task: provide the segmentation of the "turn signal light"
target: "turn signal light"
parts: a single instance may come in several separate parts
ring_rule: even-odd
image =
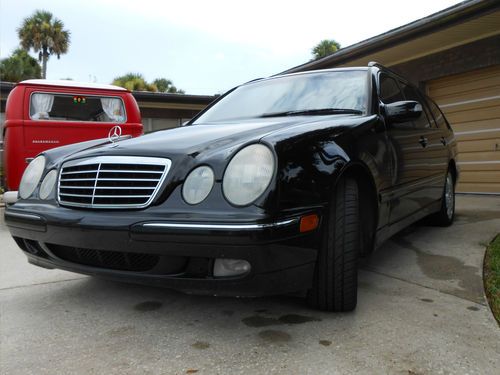
[[[301,217],[300,222],[300,232],[302,233],[311,231],[317,228],[319,223],[319,219],[318,215],[314,214],[310,214],[312,215],[308,215]]]

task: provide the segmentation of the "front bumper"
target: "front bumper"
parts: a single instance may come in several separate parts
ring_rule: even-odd
[[[289,216],[258,222],[232,222],[214,221],[157,219],[138,211],[134,213],[74,210],[46,205],[22,205],[18,203],[5,210],[5,220],[13,237],[28,257],[29,262],[47,268],[57,268],[80,273],[125,281],[162,286],[190,293],[219,295],[256,296],[294,292],[311,288],[320,239],[319,229],[306,233],[300,233],[299,222],[301,216],[312,213],[311,209]],[[240,276],[219,278],[213,276],[213,264],[216,258],[243,259],[251,264],[251,272]]]

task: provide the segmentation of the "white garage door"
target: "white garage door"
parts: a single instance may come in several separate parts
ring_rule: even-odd
[[[436,80],[427,83],[428,95],[435,100],[445,114],[453,129],[458,141],[458,161],[461,171],[460,181],[456,191],[462,192],[491,193],[500,194],[500,66],[495,66],[458,75],[450,76]]]

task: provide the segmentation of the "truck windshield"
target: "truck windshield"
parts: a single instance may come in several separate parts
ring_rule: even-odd
[[[197,119],[194,124],[209,123],[254,118],[311,115],[321,116],[340,113],[363,114],[367,112],[368,98],[368,79],[366,70],[346,70],[342,71],[330,71],[278,77],[254,82],[240,86],[228,94]]]
[[[120,123],[126,120],[124,107],[121,98],[115,97],[106,97],[48,93],[32,93],[30,103],[30,118],[34,120],[69,121],[98,122],[113,122]]]

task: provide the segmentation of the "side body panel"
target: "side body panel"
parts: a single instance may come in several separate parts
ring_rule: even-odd
[[[377,75],[381,109],[384,113],[384,106],[400,100],[414,100],[420,102],[424,110],[418,119],[395,123],[386,122],[388,140],[394,162],[394,166],[392,174],[392,185],[388,199],[391,203],[389,222],[391,224],[397,223],[417,213],[441,198],[448,158],[446,145],[441,142],[439,129],[433,125],[432,117],[423,99],[418,92],[399,77],[393,75],[389,72],[383,72]],[[388,87],[392,88],[393,92],[388,96]],[[381,80],[385,79],[385,86]]]
[[[10,93],[7,99],[5,117],[4,130],[4,154],[3,167],[6,186],[7,190],[16,190],[26,165],[24,160],[25,156],[24,143],[24,122],[23,118],[24,98],[25,86],[16,86]]]

